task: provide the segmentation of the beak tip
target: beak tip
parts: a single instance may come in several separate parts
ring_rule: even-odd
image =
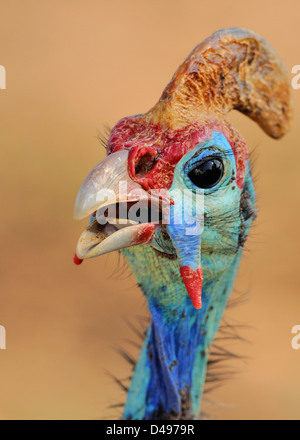
[[[83,260],[84,259],[80,259],[75,252],[73,259],[74,264],[78,266],[78,265],[82,264]]]

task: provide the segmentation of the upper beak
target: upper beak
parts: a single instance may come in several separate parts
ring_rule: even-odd
[[[79,239],[76,250],[75,261],[78,265],[84,259],[95,257],[109,252],[136,245],[146,244],[151,242],[155,230],[162,218],[162,207],[160,198],[151,197],[151,209],[157,212],[157,222],[147,223],[149,207],[150,195],[128,176],[128,151],[122,150],[108,156],[97,165],[86,178],[79,191],[75,202],[74,217],[79,220],[92,214],[90,223]],[[146,223],[137,223],[128,215],[134,204],[138,204],[139,209],[143,210]]]

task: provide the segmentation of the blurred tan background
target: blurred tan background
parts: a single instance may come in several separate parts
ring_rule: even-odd
[[[106,407],[124,401],[125,396],[106,373],[110,372],[121,378],[130,375],[130,367],[112,349],[113,344],[126,347],[123,337],[138,340],[123,320],[146,314],[145,304],[133,278],[111,276],[118,263],[117,255],[102,257],[75,267],[72,262],[73,251],[85,222],[75,222],[72,218],[74,198],[83,178],[105,154],[96,136],[106,122],[113,126],[121,117],[146,111],[154,104],[176,69],[193,47],[217,29],[235,26],[248,27],[265,37],[279,51],[289,70],[300,61],[299,1],[254,0],[250,2],[198,0],[105,1],[79,0],[0,0],[0,62],[7,70],[7,91],[0,90],[1,187],[0,322],[7,330],[7,351],[0,350],[0,419],[84,419],[119,418],[119,412]],[[226,316],[230,322],[253,326],[241,332],[250,342],[226,343],[226,347],[248,357],[247,361],[231,361],[231,365],[239,374],[208,397],[221,405],[212,408],[206,401],[204,410],[218,418],[256,418],[287,419],[300,418],[300,352],[291,348],[291,328],[300,322],[299,262],[300,168],[299,126],[300,92],[294,90],[295,118],[293,130],[281,141],[270,140],[253,122],[240,115],[232,114],[233,121],[247,140],[250,150],[256,149],[254,170],[260,213],[250,238],[236,285],[238,292],[250,291],[247,302],[229,311]]]

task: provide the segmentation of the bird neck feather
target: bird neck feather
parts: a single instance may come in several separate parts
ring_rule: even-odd
[[[234,282],[241,255],[241,250],[231,255],[227,255],[227,261],[226,270],[221,271],[216,269],[214,262],[210,260],[210,264],[204,264],[203,305],[201,310],[196,310],[188,296],[184,285],[181,279],[177,260],[162,256],[149,245],[127,249],[123,251],[142,291],[146,296],[151,314],[151,323],[138,360],[128,394],[123,416],[126,419],[194,419],[199,413],[201,399],[205,382],[207,362],[210,347],[215,336]]]

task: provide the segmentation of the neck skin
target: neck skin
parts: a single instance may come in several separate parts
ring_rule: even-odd
[[[202,309],[198,311],[194,308],[181,279],[177,260],[163,256],[148,245],[123,250],[130,267],[147,299],[152,319],[141,351],[128,394],[123,416],[124,419],[168,419],[181,420],[198,418],[205,380],[209,347],[212,343],[220,323],[227,301],[232,289],[242,251],[226,256],[226,263],[211,257],[202,256],[204,278],[202,296]]]

